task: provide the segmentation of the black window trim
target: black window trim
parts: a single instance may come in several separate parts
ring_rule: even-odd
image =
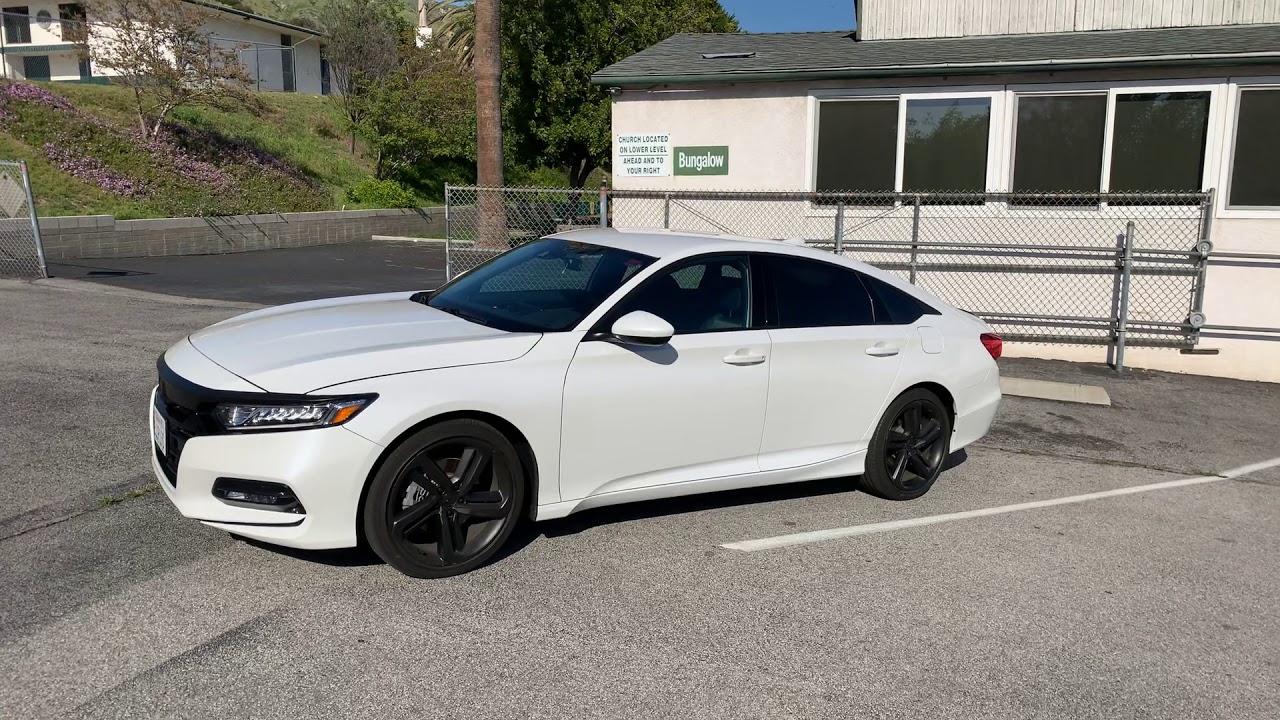
[[[753,256],[760,254],[747,251],[715,251],[686,257],[658,267],[651,275],[632,288],[616,302],[593,324],[581,342],[610,341],[615,339],[611,326],[620,318],[619,309],[632,297],[660,278],[694,264],[717,258],[741,258],[747,263],[749,303],[747,328],[722,328],[682,333],[677,333],[672,337],[679,337],[730,332],[740,332],[765,329],[756,322],[761,310],[761,280],[753,262]]]

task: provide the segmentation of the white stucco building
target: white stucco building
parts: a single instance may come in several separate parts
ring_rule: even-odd
[[[593,75],[593,83],[611,89],[614,137],[613,184],[618,189],[1029,193],[1076,192],[1214,191],[1205,221],[1217,259],[1211,258],[1203,288],[1203,311],[1211,325],[1280,329],[1280,258],[1226,258],[1226,253],[1280,254],[1280,74],[1280,3],[1261,0],[955,0],[861,0],[859,32],[676,35]],[[1186,239],[1168,240],[1182,251],[1196,247],[1199,216],[1181,216],[1176,206],[1094,203],[1045,213],[988,200],[983,207],[933,206],[926,217],[948,218],[945,232],[931,225],[934,239],[974,241],[991,226],[964,219],[1000,215],[1002,239],[1033,238],[1046,242],[1096,224],[1100,240],[1128,215],[1167,215]],[[1280,342],[1225,337],[1206,332],[1194,354],[1159,348],[1131,348],[1128,365],[1280,382]],[[698,207],[711,230],[830,238],[833,210],[828,204],[799,202],[774,208],[771,228],[757,211],[748,224],[741,208]],[[911,208],[888,204],[846,208],[845,229],[890,241],[910,237]],[[624,166],[642,161],[620,156],[620,140],[635,144],[621,155],[641,153],[650,139],[674,157],[684,147],[720,164],[715,171],[683,172],[656,158],[644,173]],[[1010,353],[1075,360],[1102,360],[1102,346],[1013,344]],[[1049,313],[1067,301],[1043,275],[1021,311]]]
[[[0,36],[0,53],[3,57],[3,76],[12,79],[110,83],[110,73],[95,67],[82,50],[87,35],[89,43],[110,41],[110,18],[87,17],[83,4],[51,0],[9,0],[0,9],[3,13],[3,32]],[[330,87],[327,64],[323,57],[324,36],[317,31],[213,4],[187,0],[208,15],[203,29],[215,43],[238,48],[238,54],[257,90],[328,94]]]

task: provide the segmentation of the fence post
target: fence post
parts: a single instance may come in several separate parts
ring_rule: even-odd
[[[29,217],[32,227],[37,259],[41,277],[48,278],[46,262],[39,226],[38,215],[34,202],[30,178],[26,161],[20,161],[19,166],[22,177]]]
[[[1124,356],[1127,332],[1127,318],[1129,306],[1130,284],[1131,283],[1135,225],[1134,221],[1129,221],[1126,226],[1124,241],[1122,267],[1120,304],[1118,316],[1116,347],[1116,362],[1115,367],[1117,375],[1122,376],[1124,372]]]
[[[258,43],[254,43],[255,57],[254,59],[255,63],[255,91],[260,91],[261,87],[260,54],[260,46]]]
[[[452,259],[451,214],[451,186],[446,182],[444,195],[445,207],[445,265],[446,283],[452,279]]]
[[[917,274],[917,259],[920,228],[921,210],[920,197],[918,194],[913,197],[913,214],[912,237],[912,243],[910,255],[909,281],[912,285],[916,284]]]
[[[843,251],[844,202],[842,200],[837,203],[835,219],[834,238],[835,254],[842,255]]]
[[[1202,201],[1199,239],[1195,249],[1198,254],[1195,283],[1190,312],[1187,321],[1191,328],[1190,343],[1192,347],[1198,344],[1201,327],[1205,324],[1206,318],[1204,312],[1204,298],[1206,286],[1208,261],[1213,248],[1211,237],[1211,229],[1216,189],[1210,189]]]
[[[664,212],[663,229],[670,229],[670,212],[671,200],[670,193],[664,193]]]
[[[608,215],[608,188],[606,179],[602,177],[601,181],[599,201],[599,214],[600,218],[599,223],[602,228],[609,226]]]

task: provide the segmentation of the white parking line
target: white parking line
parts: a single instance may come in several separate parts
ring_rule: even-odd
[[[1106,498],[1224,481],[1280,465],[1280,457],[1228,470],[1214,476],[1189,478],[1046,500],[885,522],[791,534],[722,544],[721,548],[750,552],[871,534],[935,524],[1077,503]]]

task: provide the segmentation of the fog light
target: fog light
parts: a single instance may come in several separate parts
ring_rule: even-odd
[[[212,495],[228,505],[295,514],[305,514],[305,509],[291,489],[285,484],[271,482],[231,478],[218,478],[213,485]]]

